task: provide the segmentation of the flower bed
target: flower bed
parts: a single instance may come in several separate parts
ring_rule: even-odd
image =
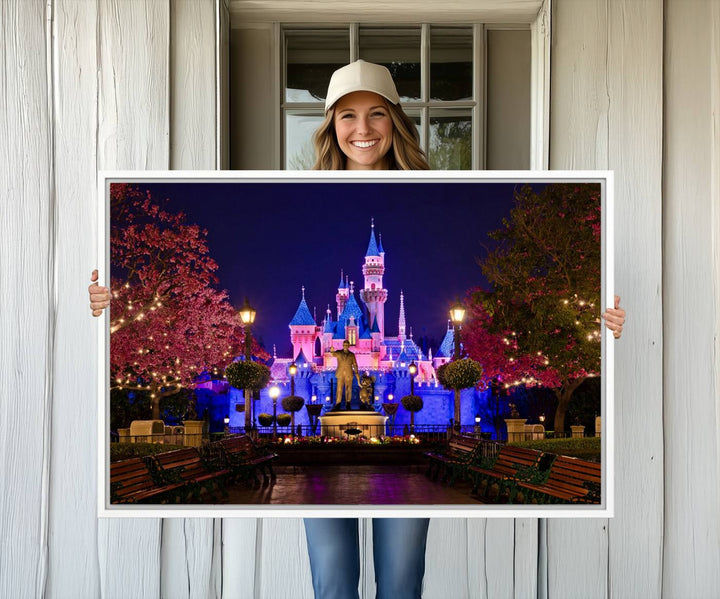
[[[279,454],[279,465],[305,465],[309,466],[347,464],[424,464],[422,454],[429,446],[413,435],[402,437],[376,437],[369,438],[361,436],[348,439],[341,439],[334,437],[280,437],[276,443],[269,442],[266,446]]]

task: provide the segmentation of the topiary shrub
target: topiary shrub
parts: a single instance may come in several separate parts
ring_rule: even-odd
[[[401,398],[401,403],[404,409],[412,413],[417,412],[423,409],[424,404],[422,398],[418,396],[414,395],[407,395]]]
[[[461,390],[467,388],[473,387],[481,380],[483,369],[480,363],[470,358],[448,362],[437,369],[437,376],[438,380],[445,388],[453,390]]]
[[[271,414],[265,413],[260,413],[257,417],[260,426],[267,427],[273,425],[274,418]]]
[[[227,366],[225,370],[225,376],[229,384],[234,387],[240,389],[259,390],[265,387],[269,383],[271,374],[269,367],[260,363],[246,360],[234,362]]]
[[[288,426],[291,422],[291,416],[288,414],[278,414],[276,418],[278,426]]]

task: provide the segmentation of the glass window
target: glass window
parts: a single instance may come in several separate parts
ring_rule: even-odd
[[[530,64],[529,29],[496,29],[479,24],[467,26],[430,25],[353,25],[304,28],[293,26],[282,30],[284,51],[282,102],[282,151],[284,168],[290,170],[308,170],[314,163],[314,149],[310,138],[324,117],[324,99],[332,72],[356,58],[385,65],[393,75],[405,111],[416,123],[423,149],[432,169],[529,168]]]
[[[323,120],[323,112],[319,113],[295,111],[287,111],[285,117],[285,170],[311,170],[315,160],[315,154],[312,139],[313,134]]]
[[[402,102],[419,101],[421,97],[421,27],[392,29],[359,28],[359,58],[371,62],[386,66],[392,75]]]
[[[285,102],[312,102],[324,100],[330,76],[336,69],[350,62],[349,29],[321,30],[287,32],[285,39],[286,75]]]
[[[473,100],[473,32],[471,27],[460,28],[432,27],[430,39],[430,100],[443,101]]]
[[[472,168],[472,117],[470,111],[462,109],[431,109],[430,114],[430,137],[428,159],[431,169],[436,170],[468,170]]]

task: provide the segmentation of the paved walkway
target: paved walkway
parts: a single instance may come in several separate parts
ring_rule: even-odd
[[[478,500],[470,496],[470,487],[468,483],[459,482],[453,487],[434,482],[425,475],[426,466],[345,465],[341,466],[293,467],[276,467],[277,479],[259,488],[251,488],[247,485],[236,485],[228,489],[229,497],[220,503],[227,504],[353,505],[399,505],[481,504]]]

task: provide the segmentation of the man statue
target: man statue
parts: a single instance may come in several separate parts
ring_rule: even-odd
[[[346,409],[350,409],[350,404],[352,397],[352,383],[353,375],[360,384],[357,362],[354,353],[349,350],[350,343],[345,339],[342,350],[328,350],[325,352],[337,359],[337,368],[335,373],[337,381],[337,386],[335,408],[339,408],[343,397],[345,391]]]

